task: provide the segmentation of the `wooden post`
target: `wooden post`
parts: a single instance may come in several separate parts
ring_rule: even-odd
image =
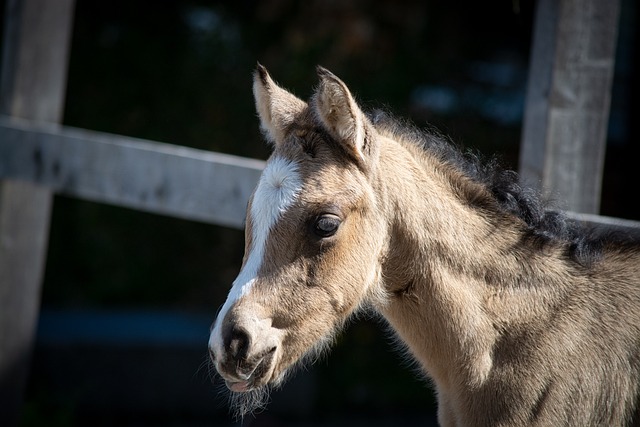
[[[519,158],[519,172],[521,180],[525,183],[540,189],[543,174],[546,137],[546,131],[548,126],[549,94],[551,90],[553,65],[554,62],[558,6],[558,0],[539,0],[537,4],[529,65],[529,75],[526,94],[526,101]]]
[[[577,212],[599,214],[600,197],[612,82],[613,78],[620,0],[539,0],[536,17],[520,157],[520,172],[523,180],[528,184],[541,187],[544,194],[560,202],[562,208]]]
[[[52,195],[49,190],[29,183],[5,180],[0,183],[0,419],[3,425],[10,426],[18,424],[20,411],[29,365],[39,307],[41,285],[45,263]],[[62,119],[74,0],[7,0],[0,89],[0,114],[43,122],[58,122]]]

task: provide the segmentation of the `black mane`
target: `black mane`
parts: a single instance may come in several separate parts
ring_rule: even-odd
[[[552,206],[549,202],[544,200],[538,191],[520,184],[518,174],[514,171],[503,168],[495,158],[485,160],[479,154],[461,150],[451,141],[435,129],[421,130],[410,124],[400,122],[384,112],[377,111],[369,116],[375,127],[384,129],[403,138],[414,142],[432,153],[445,162],[454,166],[473,181],[479,183],[489,190],[501,211],[514,215],[523,220],[527,227],[527,231],[524,240],[539,249],[551,245],[564,244],[567,257],[583,267],[588,267],[596,263],[602,258],[603,250],[610,243],[620,248],[633,247],[637,249],[640,242],[640,233],[630,233],[597,227],[587,226],[568,218],[565,213]]]

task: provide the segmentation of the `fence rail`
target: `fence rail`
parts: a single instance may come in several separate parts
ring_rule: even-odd
[[[49,124],[37,124],[0,115],[0,178],[25,181],[46,187],[57,193],[149,212],[236,228],[243,228],[246,205],[264,167],[263,161],[151,141]],[[620,229],[640,229],[640,222],[597,215],[567,212],[568,217],[572,220],[592,225]]]
[[[55,192],[88,200],[122,206],[144,211],[238,228],[243,228],[246,204],[264,166],[263,161],[173,145],[55,125],[40,124],[0,116],[0,178],[27,181],[49,188]]]

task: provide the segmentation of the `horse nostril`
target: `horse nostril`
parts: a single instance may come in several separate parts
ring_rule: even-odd
[[[245,359],[249,350],[250,338],[246,330],[238,326],[234,326],[225,330],[224,339],[224,343],[225,349],[228,354],[233,360],[237,361]]]

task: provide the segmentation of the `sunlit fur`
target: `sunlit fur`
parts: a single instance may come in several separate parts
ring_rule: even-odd
[[[247,211],[246,254],[237,283],[252,283],[241,292],[233,289],[211,332],[210,349],[213,365],[233,391],[233,406],[240,415],[265,404],[270,387],[281,385],[291,370],[328,348],[337,331],[358,310],[366,306],[381,315],[437,391],[439,421],[444,426],[524,426],[528,425],[619,426],[637,422],[640,374],[640,240],[634,236],[584,229],[544,204],[535,192],[520,186],[516,174],[462,152],[435,132],[423,132],[378,113],[364,114],[345,84],[326,69],[318,68],[319,84],[307,103],[278,86],[261,65],[254,75],[254,94],[262,131],[273,147],[264,181],[278,168],[278,180],[290,180],[293,190],[265,192],[260,183]]]

